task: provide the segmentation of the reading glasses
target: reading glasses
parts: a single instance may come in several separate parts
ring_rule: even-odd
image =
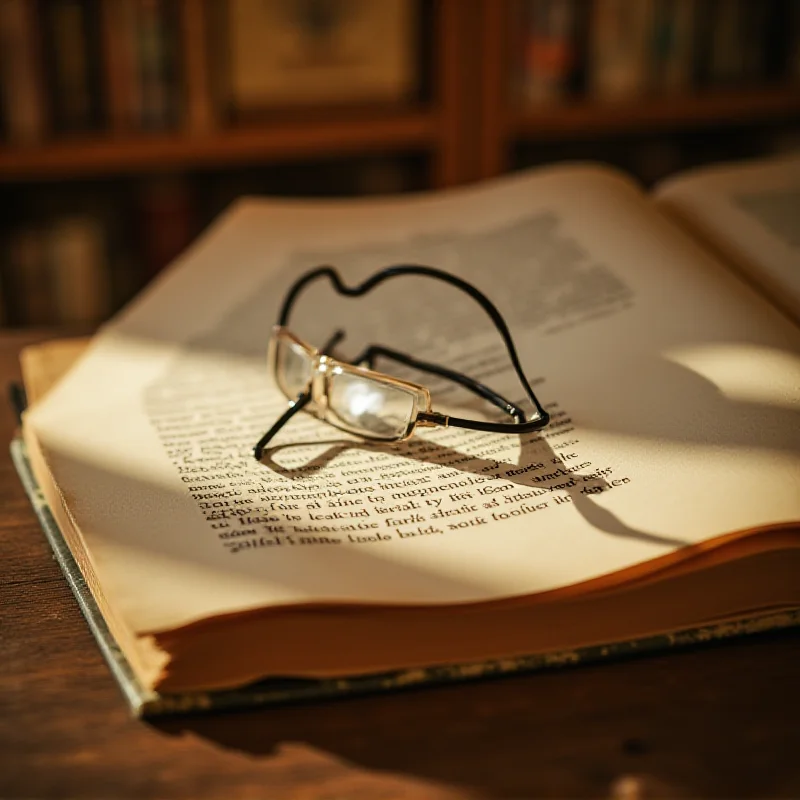
[[[412,436],[418,427],[454,427],[498,433],[521,434],[545,428],[550,417],[541,405],[523,372],[509,329],[500,313],[487,297],[465,280],[437,268],[413,264],[391,266],[376,273],[358,286],[348,288],[332,266],[322,266],[305,273],[289,288],[269,343],[268,366],[278,386],[289,401],[288,409],[263,436],[253,449],[256,459],[260,461],[265,447],[296,413],[305,409],[335,427],[364,439],[379,442],[401,442]],[[338,294],[355,297],[363,295],[387,280],[402,276],[419,276],[443,281],[463,291],[478,302],[491,319],[504,341],[514,370],[534,407],[534,412],[528,420],[523,410],[473,378],[440,365],[430,363],[381,345],[371,345],[350,362],[340,361],[331,354],[345,334],[338,329],[322,348],[318,349],[297,338],[288,328],[290,313],[301,293],[311,282],[327,277]],[[445,415],[432,409],[430,391],[424,386],[397,378],[373,369],[379,356],[452,381],[490,402],[510,416],[514,422],[488,422]]]

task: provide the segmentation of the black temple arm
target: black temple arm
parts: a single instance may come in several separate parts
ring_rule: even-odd
[[[542,417],[535,417],[529,420],[518,423],[505,423],[485,422],[454,417],[435,412],[421,413],[417,416],[419,421],[432,423],[438,426],[453,427],[489,432],[515,434],[530,433],[544,428],[549,422],[549,414]]]
[[[308,284],[322,277],[327,277],[337,292],[345,296],[356,297],[363,295],[376,286],[393,277],[412,275],[437,279],[459,288],[475,300],[489,316],[503,339],[516,374],[536,410],[535,422],[541,427],[547,424],[549,416],[539,401],[524,374],[510,331],[501,314],[491,301],[476,288],[461,278],[439,269],[422,265],[410,264],[397,264],[382,270],[355,287],[346,286],[337,272],[332,266],[327,265],[311,270],[294,283],[288,292],[280,311],[278,324],[284,327],[288,326],[289,317],[293,306],[298,296]]]
[[[278,432],[292,417],[306,406],[311,401],[311,390],[309,389],[290,404],[289,408],[284,413],[277,421],[262,437],[254,447],[254,455],[256,460],[260,461],[262,457],[264,449],[269,442]]]
[[[418,359],[396,350],[379,345],[370,345],[360,356],[354,359],[353,363],[357,364],[366,363],[369,368],[373,370],[375,358],[380,357],[386,357],[416,369],[441,376],[458,384],[480,396],[517,420],[517,424],[526,422],[524,411],[483,384],[466,375],[436,364]]]

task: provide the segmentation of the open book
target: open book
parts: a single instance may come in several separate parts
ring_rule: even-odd
[[[24,442],[32,471],[97,609],[140,688],[165,695],[231,689],[269,678],[320,681],[337,687],[362,677],[373,687],[423,681],[426,675],[475,675],[488,663],[495,672],[649,640],[678,641],[680,631],[701,629],[698,638],[797,622],[800,603],[800,246],[797,229],[800,159],[724,168],[676,178],[651,197],[618,172],[597,166],[556,166],[457,190],[413,197],[327,202],[248,200],[238,203],[140,297],[99,332],[59,381],[78,350],[58,344],[29,350],[22,361],[32,406],[23,419]],[[471,281],[499,306],[513,334],[525,370],[552,419],[547,429],[524,436],[431,427],[401,445],[367,445],[302,411],[281,432],[258,463],[252,447],[287,407],[266,368],[265,348],[285,291],[304,269],[333,263],[351,286],[389,263],[431,264]],[[341,358],[375,342],[459,369],[516,402],[524,399],[499,336],[472,301],[448,286],[408,276],[359,298],[338,298],[327,283],[308,289],[292,318],[292,330],[317,346],[342,327]],[[437,408],[491,419],[496,410],[449,382],[388,363],[376,367],[430,386]]]

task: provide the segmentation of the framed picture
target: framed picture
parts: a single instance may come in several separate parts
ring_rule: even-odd
[[[409,99],[416,90],[416,0],[228,0],[229,97],[233,111],[247,113],[271,108],[344,104],[394,103]]]

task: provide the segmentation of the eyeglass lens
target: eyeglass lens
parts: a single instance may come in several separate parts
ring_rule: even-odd
[[[303,347],[285,338],[278,338],[276,358],[277,362],[277,373],[276,377],[282,390],[290,400],[294,400],[301,394],[308,389],[312,376],[313,358]]]
[[[331,375],[328,387],[328,410],[333,419],[329,420],[334,424],[339,424],[351,432],[371,438],[394,440],[405,436],[415,408],[415,397],[407,391],[390,383],[344,371]]]

